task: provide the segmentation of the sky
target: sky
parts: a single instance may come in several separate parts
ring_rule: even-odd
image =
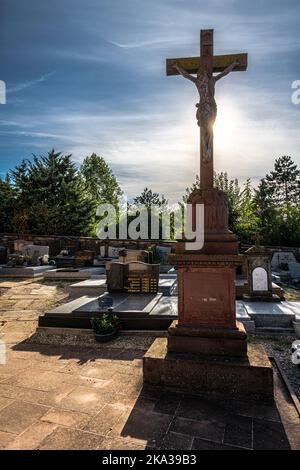
[[[0,176],[4,177],[8,170],[33,154],[42,155],[52,148],[71,155],[78,164],[93,152],[103,156],[113,170],[125,194],[130,198],[141,193],[145,186],[165,195],[171,203],[177,201],[199,173],[199,131],[195,118],[197,93],[192,83],[179,77],[165,75],[165,58],[194,56],[199,54],[199,29],[214,28],[215,54],[248,52],[248,68],[246,72],[235,72],[218,82],[216,93],[218,115],[215,127],[215,171],[228,171],[230,178],[238,177],[241,182],[250,177],[255,185],[273,166],[275,158],[288,154],[300,166],[300,105],[291,104],[292,82],[300,79],[300,1],[252,0],[95,0],[0,0],[0,80],[5,81],[7,89],[6,104],[0,106]]]

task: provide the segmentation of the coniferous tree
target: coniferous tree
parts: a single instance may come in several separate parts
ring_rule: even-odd
[[[14,222],[14,218],[16,209],[16,192],[12,186],[10,180],[9,175],[6,175],[6,177],[4,180],[0,178],[0,232],[15,232]]]
[[[291,205],[296,205],[299,203],[300,195],[300,171],[297,166],[293,161],[290,156],[283,156],[275,160],[274,169],[264,178],[265,182],[265,190],[269,198],[272,198],[273,202],[279,206],[283,206],[286,208]]]
[[[140,195],[134,198],[133,203],[137,205],[143,205],[147,207],[147,208],[151,208],[152,205],[155,206],[161,207],[165,206],[169,203],[168,202],[164,195],[160,196],[159,193],[154,192],[146,187]]]
[[[71,155],[63,155],[53,149],[45,156],[33,156],[33,161],[25,160],[10,172],[18,199],[18,212],[15,219],[26,220],[26,228],[30,233],[39,234],[82,235],[89,235],[91,226],[91,199],[85,190],[83,181],[75,165],[71,160]]]

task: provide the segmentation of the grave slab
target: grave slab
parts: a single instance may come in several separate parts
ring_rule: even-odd
[[[54,270],[54,266],[28,266],[12,267],[2,266],[0,269],[0,278],[33,278],[41,276],[45,276],[48,273]]]
[[[245,300],[244,305],[248,314],[254,321],[256,327],[288,328],[291,328],[293,325],[293,321],[295,318],[295,314],[291,308],[290,303],[285,301],[283,302],[246,302]]]
[[[54,280],[52,281],[61,280],[74,280],[97,279],[102,279],[105,272],[104,268],[95,267],[93,268],[81,268],[75,269],[69,268],[53,269],[53,271],[45,273],[44,279],[48,280]]]
[[[167,330],[173,320],[177,317],[176,309],[177,297],[163,297],[161,293],[155,294],[136,294],[116,293],[110,294],[106,293],[100,296],[100,300],[109,297],[113,299],[114,312],[121,318],[124,323],[124,329],[133,330]],[[101,313],[99,306],[99,297],[83,296],[78,299],[73,300],[47,312],[39,317],[39,327],[87,328],[91,329],[91,318]]]

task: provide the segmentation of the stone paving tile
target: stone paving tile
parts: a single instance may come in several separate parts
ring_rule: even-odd
[[[85,413],[78,412],[56,408],[57,409],[52,409],[47,412],[41,419],[41,421],[44,421],[67,427],[72,427],[76,429],[84,429],[87,425],[87,423],[91,420],[91,416]]]
[[[6,323],[1,330],[2,333],[7,333],[7,332],[11,333],[18,332],[16,333],[23,332],[32,332],[35,330],[36,326],[36,322],[30,321],[26,321],[18,322],[8,321],[10,322],[6,322]]]
[[[3,382],[4,382],[10,379],[15,375],[13,374],[5,373],[1,373],[1,368],[0,370],[0,383]]]
[[[181,401],[178,409],[177,414],[180,417],[202,421],[217,421],[221,423],[225,424],[228,415],[228,411],[221,406],[216,402],[207,400],[200,397],[188,396],[184,396]]]
[[[104,438],[96,434],[91,433],[74,429],[58,427],[48,436],[44,439],[42,443],[37,447],[41,450],[83,450],[102,449],[103,442]]]
[[[142,409],[134,408],[127,413],[118,423],[118,424],[114,429],[111,434],[116,436],[118,434],[123,437],[128,437],[147,441],[149,446],[158,448],[160,447],[172,421],[172,417],[168,415],[159,413],[151,412]]]
[[[203,439],[195,438],[193,442],[192,449],[193,450],[239,450],[237,451],[244,450],[238,447],[237,447],[214,442]]]
[[[71,384],[62,383],[58,389],[50,392],[48,391],[36,390],[28,388],[17,387],[13,387],[15,391],[14,396],[24,401],[31,403],[35,403],[48,406],[48,407],[59,406],[63,398],[64,398],[77,387]],[[8,389],[7,395],[11,394],[11,389]]]
[[[173,432],[169,432],[164,439],[162,444],[161,449],[166,450],[190,450],[192,446],[193,440],[193,438],[189,436],[176,433]]]
[[[81,386],[77,386],[72,392],[62,399],[60,403],[62,408],[70,410],[77,411],[94,415],[98,413],[109,401],[108,397],[104,396],[97,390],[90,387]]]
[[[176,417],[172,423],[169,430],[180,434],[184,434],[193,437],[200,437],[212,440],[216,442],[223,442],[224,433],[225,429],[225,425],[221,422],[216,421],[207,419],[199,420],[188,419],[180,417]]]
[[[182,399],[181,395],[177,393],[168,392],[166,393],[162,393],[160,397],[156,403],[154,407],[154,411],[157,412],[167,414],[174,415],[177,410]]]
[[[136,404],[138,403],[139,397],[132,396],[128,396],[123,394],[119,394],[117,392],[116,395],[115,393],[110,401],[110,403],[117,403],[125,406],[129,408],[132,408],[137,406]]]
[[[13,398],[19,398],[19,393],[20,389],[19,387],[15,387],[12,385],[8,385],[4,383],[0,383],[0,397]]]
[[[0,396],[0,410],[4,408],[10,404],[13,403],[14,400],[10,398],[5,397],[1,396],[3,397]]]
[[[47,371],[43,372],[40,370],[36,370],[30,369],[26,370],[16,378],[11,379],[5,383],[10,384],[14,384],[20,387],[31,388],[36,390],[47,391],[53,391],[57,389],[64,380],[62,374],[57,372]]]
[[[226,428],[225,426],[224,444],[238,446],[250,449],[252,448],[252,419],[247,417],[235,415],[231,415],[227,417]]]
[[[102,445],[102,449],[105,450],[144,450],[148,448],[148,446],[147,441],[140,440],[136,439],[126,438],[108,438],[110,437],[103,439]]]
[[[14,439],[10,441],[8,445],[5,448],[5,450],[29,450],[37,448],[40,443],[43,440],[57,428],[56,424],[45,422],[38,422],[35,423]]]
[[[164,413],[165,409],[161,411],[161,407],[159,407],[155,408],[157,401],[158,400],[152,400],[144,397],[140,395],[137,399],[135,398],[131,398],[131,403],[129,398],[123,395],[116,395],[115,400],[117,402],[122,403],[125,405],[133,407],[133,405],[135,409],[142,409],[145,411],[153,411],[160,412]],[[170,413],[165,413],[168,414]]]
[[[112,431],[114,427],[123,415],[126,413],[127,409],[125,406],[117,403],[109,404],[105,405],[97,415],[89,421],[85,428],[85,430],[100,434],[105,436]]]
[[[48,407],[40,405],[28,403],[20,401],[15,401],[4,408],[0,412],[0,430],[2,431],[19,434],[35,422],[40,418],[48,411]]]
[[[254,418],[263,419],[273,421],[280,422],[280,416],[277,408],[275,403],[273,404],[253,403],[251,416]]]
[[[0,431],[0,448],[1,450],[5,448],[11,441],[15,439],[15,434]]]
[[[280,423],[263,420],[253,419],[253,446],[254,450],[286,450],[290,449],[290,445],[287,438],[283,425]]]
[[[10,344],[15,344],[20,343],[26,340],[28,336],[28,333],[0,333],[0,340],[6,343],[6,347],[7,346]]]

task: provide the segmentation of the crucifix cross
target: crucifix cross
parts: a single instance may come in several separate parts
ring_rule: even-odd
[[[195,84],[199,93],[200,101],[196,106],[197,110],[196,116],[198,125],[200,128],[200,188],[213,188],[213,127],[217,113],[217,108],[214,96],[215,92],[215,83],[232,71],[245,71],[247,67],[247,54],[219,55],[213,56],[213,29],[201,30],[200,35],[200,57],[183,58],[175,59],[167,59],[166,64],[167,75],[176,75],[180,74],[191,81]],[[217,71],[219,75],[214,75]]]

